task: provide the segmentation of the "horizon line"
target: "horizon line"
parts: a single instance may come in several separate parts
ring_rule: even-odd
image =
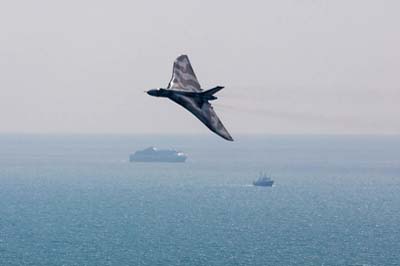
[[[104,133],[96,132],[37,132],[0,132],[0,136],[121,136],[126,137],[130,136],[135,137],[156,136],[161,137],[214,137],[213,135],[198,133],[122,133],[108,132]],[[275,136],[394,136],[392,137],[399,136],[400,138],[400,133],[240,133],[235,135],[238,137],[246,137]]]

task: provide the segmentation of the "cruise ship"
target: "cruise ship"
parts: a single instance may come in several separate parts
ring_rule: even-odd
[[[132,162],[185,162],[187,158],[187,157],[184,153],[176,151],[177,150],[162,149],[158,149],[154,147],[150,147],[143,150],[141,150],[137,151],[129,156],[129,161]]]

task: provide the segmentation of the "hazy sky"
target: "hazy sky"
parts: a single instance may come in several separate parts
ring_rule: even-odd
[[[355,1],[349,0],[321,1],[313,0],[239,1],[174,1],[105,1],[93,0],[65,1],[43,0],[27,1],[3,0],[0,4],[0,132],[48,133],[184,133],[213,134],[190,113],[168,100],[151,97],[143,93],[147,89],[166,86],[171,75],[173,61],[179,54],[188,54],[201,85],[206,89],[216,85],[226,85],[215,104],[215,110],[232,135],[247,133],[400,133],[400,1],[366,0]]]

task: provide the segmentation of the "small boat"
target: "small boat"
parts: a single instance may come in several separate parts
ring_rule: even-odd
[[[274,183],[274,181],[268,176],[264,173],[262,174],[260,174],[259,178],[255,181],[253,181],[253,185],[256,186],[271,187]]]

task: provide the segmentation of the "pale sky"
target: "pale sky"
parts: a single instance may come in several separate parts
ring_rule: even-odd
[[[191,114],[169,100],[150,97],[143,92],[148,89],[166,86],[170,78],[174,59],[181,54],[188,54],[198,78],[204,90],[220,84],[225,86],[214,106],[217,113],[232,136],[249,133],[296,134],[400,134],[400,1],[368,0],[339,0],[213,1],[209,0],[195,1],[102,1],[96,0],[62,1],[46,0],[24,1],[0,1],[0,133],[62,133],[171,134],[176,133],[213,134]]]

